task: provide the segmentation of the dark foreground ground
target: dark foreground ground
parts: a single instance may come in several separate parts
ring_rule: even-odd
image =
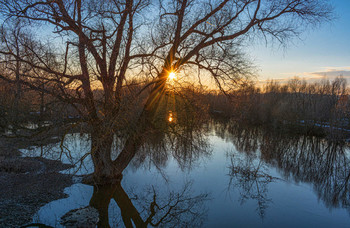
[[[6,146],[0,144],[0,227],[19,227],[31,223],[33,215],[37,212],[40,207],[54,200],[66,197],[63,192],[64,188],[72,185],[72,177],[69,175],[60,174],[59,171],[69,168],[70,166],[57,161],[53,161],[41,158],[25,158],[18,156],[20,155],[19,151],[7,144]]]

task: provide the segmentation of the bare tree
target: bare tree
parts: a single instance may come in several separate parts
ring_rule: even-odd
[[[306,27],[299,24],[316,24],[331,18],[331,7],[323,0],[169,0],[162,1],[142,0],[113,0],[107,1],[85,0],[49,0],[45,1],[31,0],[1,0],[0,14],[4,20],[0,54],[2,59],[6,57],[18,62],[29,69],[20,73],[20,79],[16,80],[11,72],[1,72],[0,78],[13,83],[20,81],[23,86],[50,94],[60,100],[69,103],[77,108],[91,128],[91,153],[95,168],[93,177],[96,182],[113,179],[121,173],[133,157],[142,142],[142,135],[146,133],[160,99],[166,88],[169,72],[198,72],[199,78],[209,74],[224,93],[240,84],[250,73],[250,64],[244,57],[242,45],[256,36],[263,37],[267,40],[276,39],[283,43],[290,37],[295,36]],[[129,126],[132,130],[120,154],[114,162],[111,158],[111,150],[114,134],[120,123],[120,113],[123,96],[123,86],[136,76],[143,76],[153,81],[149,85],[151,89],[142,112],[134,126]],[[17,42],[24,51],[19,54],[10,44],[14,42],[6,33],[7,26],[18,19],[26,32]],[[97,87],[103,90],[102,99],[98,99],[92,90]],[[56,35],[48,42],[44,41],[47,34]],[[38,86],[37,81],[44,81],[48,86],[42,87]]]

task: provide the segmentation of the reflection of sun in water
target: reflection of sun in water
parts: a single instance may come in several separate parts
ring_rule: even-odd
[[[171,80],[175,80],[176,78],[176,74],[173,72],[171,72],[168,77],[170,81]]]
[[[175,119],[173,119],[173,114],[171,113],[169,113],[168,120],[170,122],[171,122]]]

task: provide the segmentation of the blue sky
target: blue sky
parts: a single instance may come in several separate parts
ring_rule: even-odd
[[[256,44],[249,47],[247,51],[254,62],[258,69],[258,76],[257,80],[263,82],[269,79],[274,79],[282,81],[282,82],[294,77],[304,78],[311,81],[326,77],[330,79],[341,75],[348,80],[350,85],[350,0],[329,0],[334,7],[334,13],[337,18],[328,23],[325,23],[318,27],[305,32],[298,38],[294,39],[288,44],[286,48],[282,48],[277,45],[268,45],[267,47],[263,44]]]
[[[299,39],[295,39],[285,48],[280,48],[276,45],[272,47],[258,44],[254,45],[251,49],[250,54],[258,67],[259,81],[264,81],[268,79],[275,79],[283,81],[296,76],[310,80],[314,80],[325,76],[330,79],[341,75],[350,82],[350,0],[330,0],[334,7],[336,19],[329,23],[324,24],[319,27],[307,32],[303,33]]]

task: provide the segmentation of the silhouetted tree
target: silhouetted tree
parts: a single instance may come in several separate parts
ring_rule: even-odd
[[[317,24],[331,17],[331,8],[324,0],[282,0],[278,1],[266,0],[181,0],[152,1],[148,0],[116,0],[112,1],[78,0],[63,1],[59,0],[38,1],[34,0],[1,0],[0,13],[4,19],[0,51],[1,59],[5,57],[17,62],[29,71],[21,71],[19,80],[15,79],[13,72],[1,72],[0,78],[12,83],[21,82],[22,86],[46,93],[75,107],[91,128],[91,154],[95,169],[93,179],[99,183],[116,178],[123,171],[135,154],[149,128],[167,84],[170,71],[181,73],[186,77],[197,70],[200,77],[207,74],[211,75],[217,86],[225,93],[241,84],[251,72],[251,66],[242,53],[241,46],[248,39],[255,36],[263,37],[267,40],[276,39],[283,43],[306,28],[299,25]],[[111,148],[114,134],[121,122],[124,85],[136,76],[143,76],[151,80],[151,89],[143,109],[135,123],[130,125],[129,137],[116,160],[111,160]],[[11,45],[14,41],[9,35],[9,24],[18,22],[19,19],[24,32],[17,41],[24,52],[19,54]],[[93,91],[95,87],[102,89],[102,96],[98,100]],[[42,87],[37,82],[44,82],[51,86]],[[47,43],[45,37],[52,34],[51,39]]]

